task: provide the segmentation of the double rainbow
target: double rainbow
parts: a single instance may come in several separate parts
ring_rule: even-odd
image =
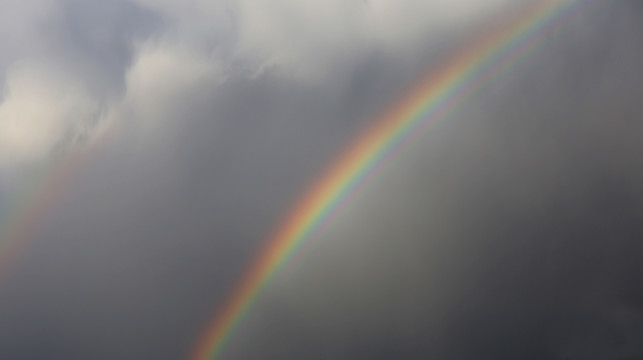
[[[606,0],[536,0],[533,4],[457,54],[436,71],[427,73],[414,88],[353,142],[296,204],[279,229],[239,283],[222,308],[216,311],[189,358],[196,360],[217,359],[228,341],[251,308],[261,291],[306,241],[311,238],[368,179],[400,150],[424,137],[431,128],[473,94],[509,70],[546,41],[547,35],[557,31],[567,24],[570,17],[588,8],[588,4],[606,3]],[[8,267],[15,262],[18,254],[41,217],[52,207],[72,173],[96,147],[95,143],[48,171],[50,175],[37,182],[17,203],[24,206],[0,224],[0,275],[4,275]]]
[[[537,1],[483,38],[455,56],[437,71],[432,71],[422,77],[420,83],[373,125],[361,134],[312,187],[308,190],[286,218],[283,224],[254,262],[222,307],[215,313],[190,357],[194,360],[217,359],[235,330],[246,316],[262,290],[307,240],[311,238],[365,181],[395,155],[396,151],[424,137],[428,130],[465,100],[492,80],[504,74],[546,40],[548,36],[570,22],[568,18],[586,8],[587,3],[598,3],[602,0],[573,1],[557,0]]]

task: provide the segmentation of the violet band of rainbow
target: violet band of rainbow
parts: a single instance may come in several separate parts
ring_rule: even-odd
[[[359,189],[402,149],[424,137],[441,120],[478,90],[509,71],[516,64],[544,43],[549,33],[559,30],[570,22],[570,17],[590,9],[589,5],[605,2],[600,0],[575,1],[553,0],[544,0],[535,2],[484,37],[454,56],[442,67],[425,75],[419,83],[370,127],[360,134],[298,201],[279,229],[270,239],[221,308],[216,311],[202,334],[189,358],[194,360],[217,359],[232,335],[249,312],[261,291],[284,266],[341,208]]]

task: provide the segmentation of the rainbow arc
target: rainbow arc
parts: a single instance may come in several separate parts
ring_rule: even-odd
[[[215,312],[190,357],[193,360],[218,359],[227,342],[250,311],[258,296],[271,280],[297,252],[341,207],[359,187],[395,156],[397,151],[421,139],[451,112],[460,106],[477,91],[507,72],[541,45],[554,33],[570,23],[571,17],[587,10],[590,4],[605,3],[600,0],[545,0],[534,2],[518,14],[513,16],[453,57],[436,71],[432,71],[423,76],[414,88],[354,140],[297,202],[277,232],[271,237],[222,307]]]

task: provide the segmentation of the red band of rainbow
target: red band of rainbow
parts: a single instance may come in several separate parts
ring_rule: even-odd
[[[454,57],[441,68],[424,76],[416,87],[356,139],[343,154],[333,162],[329,169],[304,195],[285,219],[280,229],[272,238],[219,311],[214,314],[189,358],[195,360],[217,359],[231,336],[252,307],[262,289],[269,284],[271,279],[297,251],[328,219],[352,193],[401,149],[426,135],[427,131],[476,91],[508,71],[547,39],[546,35],[561,29],[563,25],[569,23],[569,17],[586,8],[587,3],[600,3],[605,1],[542,0],[537,1],[483,38]]]

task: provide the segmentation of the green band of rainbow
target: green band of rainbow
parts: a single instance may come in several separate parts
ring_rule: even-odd
[[[18,260],[28,243],[28,239],[32,237],[44,217],[53,207],[62,194],[66,185],[70,184],[70,179],[76,170],[86,158],[90,156],[89,146],[70,155],[66,159],[48,164],[43,164],[42,168],[36,171],[28,178],[29,183],[16,198],[11,205],[14,209],[3,220],[0,224],[0,285],[7,280],[10,270]]]
[[[482,39],[455,56],[440,69],[427,74],[413,90],[362,134],[351,145],[332,165],[322,178],[307,191],[288,216],[280,229],[268,242],[267,246],[250,268],[223,307],[215,313],[190,357],[195,360],[217,359],[227,342],[256,300],[258,295],[271,279],[298,250],[309,239],[327,222],[361,185],[401,149],[424,137],[430,128],[467,98],[493,80],[504,74],[546,40],[548,35],[569,23],[569,17],[586,8],[587,4],[604,2],[600,0],[576,1],[544,0],[535,2]]]
[[[111,126],[108,131],[103,131],[95,136],[90,142],[80,145],[64,157],[56,160],[42,161],[39,169],[33,171],[23,182],[27,182],[9,207],[12,211],[3,216],[0,223],[0,287],[9,275],[9,271],[14,266],[29,243],[29,239],[35,234],[45,215],[53,209],[55,204],[63,195],[65,188],[70,184],[75,173],[96,151],[100,146],[116,135],[117,126]]]

